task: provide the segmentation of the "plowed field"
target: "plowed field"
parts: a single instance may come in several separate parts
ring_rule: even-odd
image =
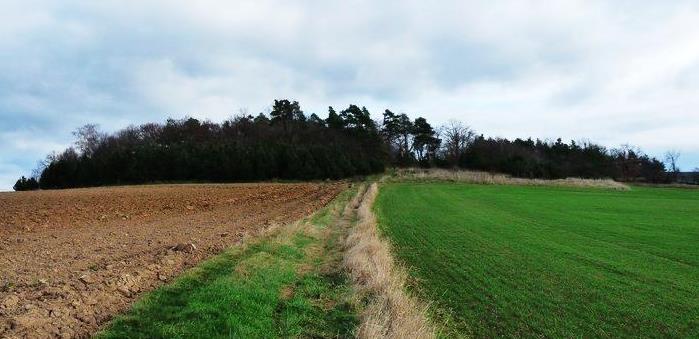
[[[314,211],[334,198],[346,185],[341,183],[312,184],[161,185],[10,193],[0,193],[0,337],[87,337],[117,313],[125,310],[139,294],[165,283],[185,269],[237,242],[245,235],[254,235],[274,224],[290,222]]]

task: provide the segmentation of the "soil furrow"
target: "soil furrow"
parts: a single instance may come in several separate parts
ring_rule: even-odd
[[[170,280],[184,270],[236,243],[244,236],[257,234],[271,225],[289,222],[316,210],[334,198],[346,185],[339,183],[311,184],[159,185],[13,193],[0,193],[0,318],[0,337],[87,337],[116,314],[123,311],[143,292],[150,290]]]

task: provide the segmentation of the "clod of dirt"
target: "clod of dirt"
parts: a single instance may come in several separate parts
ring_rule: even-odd
[[[221,233],[221,237],[226,237],[230,234],[227,232],[223,232],[225,233]]]
[[[191,253],[197,250],[197,247],[192,243],[182,243],[176,245],[171,248],[174,251],[184,252],[187,253]]]
[[[16,295],[9,295],[2,303],[2,308],[9,309],[16,307],[19,303],[20,300],[19,299]]]
[[[126,297],[130,297],[131,296],[131,292],[127,287],[123,286],[119,286],[117,289],[118,293],[119,292]]]
[[[79,277],[79,280],[83,283],[87,285],[90,284],[94,283],[94,279],[88,275],[84,274]]]

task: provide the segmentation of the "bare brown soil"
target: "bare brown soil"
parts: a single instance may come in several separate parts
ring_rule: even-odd
[[[187,268],[239,241],[243,236],[257,234],[273,224],[285,223],[309,214],[334,198],[346,186],[341,183],[313,184],[170,185],[139,186],[10,193],[0,193],[0,337],[85,337],[95,332],[116,314],[125,310],[142,293],[167,282]]]

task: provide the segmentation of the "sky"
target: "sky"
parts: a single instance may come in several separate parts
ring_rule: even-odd
[[[660,159],[667,150],[679,150],[681,170],[699,168],[699,1],[597,1],[457,0],[429,1],[213,1],[143,0],[137,1],[3,0],[0,12],[0,190],[9,190],[20,175],[28,175],[46,155],[72,145],[71,131],[87,123],[98,123],[103,131],[111,132],[130,125],[188,116],[220,122],[242,112],[254,114],[268,110],[276,97],[298,100],[305,112],[326,115],[329,104],[340,110],[351,104],[365,105],[377,120],[385,108],[415,117],[423,116],[435,126],[458,119],[486,136],[589,140],[611,147],[629,143]]]

